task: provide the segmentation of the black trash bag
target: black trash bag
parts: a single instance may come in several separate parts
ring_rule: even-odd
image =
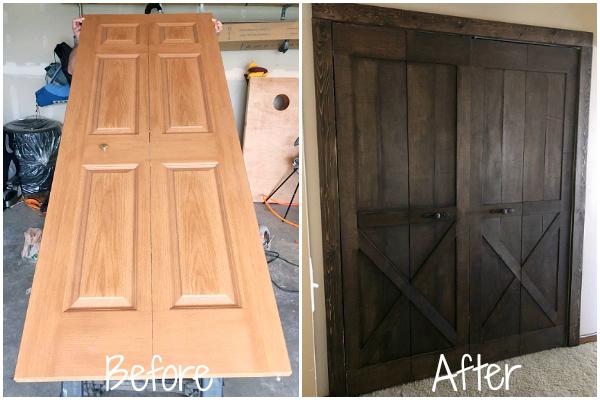
[[[26,196],[43,193],[50,193],[54,171],[56,163],[62,130],[62,124],[57,121],[43,117],[32,116],[10,122],[4,125],[4,133],[11,137],[14,147],[15,154],[19,162],[19,178],[23,195]]]

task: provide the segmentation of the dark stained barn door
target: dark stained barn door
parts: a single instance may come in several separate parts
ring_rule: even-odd
[[[462,69],[457,64],[468,61],[468,39],[443,35],[408,33],[403,30],[334,23],[333,29],[339,185],[347,388],[350,395],[429,376],[435,373],[440,353],[456,363],[468,349],[468,247],[467,220],[457,221],[458,208],[468,197],[468,192],[457,190],[461,183],[457,177],[458,160],[461,156],[457,131],[457,101]]]
[[[474,40],[472,49],[471,104],[471,277],[470,282],[471,326],[470,333],[471,351],[489,362],[567,344],[568,269],[571,203],[571,187],[575,125],[576,88],[578,61],[578,49]]]
[[[578,346],[581,283],[586,161],[593,35],[588,33],[447,16],[353,4],[313,4],[313,24],[323,242],[330,395],[356,395],[435,375],[442,353],[453,371],[458,371],[464,354],[490,362],[561,346]]]

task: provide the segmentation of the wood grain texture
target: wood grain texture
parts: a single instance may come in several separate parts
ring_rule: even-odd
[[[314,3],[312,7],[313,17],[339,22],[348,22],[357,24],[383,26],[430,31],[522,41],[558,44],[573,46],[592,46],[592,33],[508,23],[419,12],[355,4],[327,3]]]
[[[199,165],[195,167],[187,164],[182,168],[174,162],[164,166],[167,170],[168,188],[173,206],[169,215],[171,226],[177,240],[174,250],[175,264],[173,270],[172,283],[173,307],[239,306],[238,281],[233,256],[230,249],[230,236],[225,211],[221,206],[225,200],[224,195],[221,189],[223,182],[218,165]]]
[[[87,215],[82,228],[84,233],[83,242],[78,254],[77,263],[72,282],[76,290],[71,291],[72,297],[66,296],[65,310],[74,309],[106,309],[110,308],[135,309],[135,288],[136,276],[135,267],[137,211],[135,205],[137,194],[134,188],[137,186],[137,172],[135,168],[119,170],[90,170],[86,173],[84,198],[88,199],[88,203],[84,205],[83,215]],[[112,231],[112,235],[106,235],[106,231]],[[115,221],[121,222],[114,226]]]
[[[346,380],[344,338],[344,331],[340,239],[339,203],[337,190],[338,184],[335,107],[334,102],[332,25],[330,21],[312,18],[317,117],[317,135],[319,151],[319,174],[321,191],[320,195],[322,215],[323,247],[323,260],[326,303],[327,341],[327,353],[329,369],[329,392],[333,397],[346,394]]]
[[[471,57],[471,65],[475,67],[483,67],[509,69],[523,70],[527,68],[527,50],[528,46],[525,44],[517,44],[508,42],[491,40],[472,40]]]
[[[328,323],[328,355],[330,379],[344,380],[347,386],[332,394],[358,394],[407,380],[409,359],[411,380],[432,375],[432,355],[464,348],[491,361],[567,344],[566,325],[579,324],[571,314],[578,271],[571,273],[575,233],[571,236],[572,203],[579,201],[573,191],[575,179],[585,182],[584,166],[575,132],[589,113],[578,111],[585,101],[577,85],[589,84],[589,76],[581,78],[576,56],[587,49],[564,47],[591,40],[589,33],[559,32],[567,43],[555,42],[558,30],[479,21],[357,5],[313,4],[313,28],[317,36],[319,25],[333,39],[315,40],[327,50],[314,53],[320,65],[315,67],[317,88],[327,88],[327,97],[317,94],[318,123],[338,131],[319,144],[326,144],[326,160],[320,157],[320,167],[335,175],[330,181],[336,186],[322,189],[322,202],[328,204],[328,213],[322,215],[323,225],[335,229],[336,256],[327,261],[335,274],[326,275],[328,317],[334,315],[342,322],[340,306],[343,287],[343,328]],[[448,211],[448,219],[426,224],[419,213]],[[456,239],[450,246],[444,237],[450,220],[455,221]],[[507,215],[490,212],[499,208],[515,209]],[[324,233],[325,250],[332,239]],[[455,337],[446,329],[442,320],[456,333]],[[437,31],[459,36],[435,35]]]
[[[211,14],[191,15],[86,15],[55,177],[51,204],[33,286],[15,377],[17,381],[103,380],[106,376],[106,356],[124,355],[123,369],[138,365],[149,371],[153,353],[162,357],[162,363],[177,365],[206,365],[212,377],[290,375],[291,370],[262,244],[256,234],[256,220]],[[160,34],[161,22],[170,28]],[[193,378],[193,369],[184,375]]]
[[[293,160],[299,157],[299,147],[293,144],[299,136],[299,78],[264,78],[257,77],[249,79],[243,145],[243,155],[253,200],[255,202],[263,202],[263,195],[268,196],[293,172]],[[299,174],[294,174],[277,192],[272,198],[278,202],[289,203],[298,183]],[[287,107],[282,110],[275,109],[273,102],[278,95],[287,96]],[[298,203],[297,196],[293,203]]]
[[[152,319],[150,249],[150,175],[148,141],[148,57],[147,24],[142,17],[86,15],[80,38],[80,44],[52,190],[52,201],[49,207],[15,374],[16,381],[46,381],[106,379],[106,356],[124,355],[123,369],[137,364],[147,365],[152,355]],[[99,111],[98,127],[137,128],[135,132],[115,134],[94,132],[92,121]],[[111,70],[100,71],[99,54],[101,60],[116,61]],[[122,112],[112,112],[112,102],[125,102]],[[114,41],[102,41],[100,34],[104,28],[108,29],[107,37]],[[126,29],[120,33],[110,27],[125,25]],[[99,149],[102,142],[109,145],[106,150]],[[139,66],[136,73],[128,67]],[[124,73],[130,81],[123,84]],[[106,90],[120,86],[121,91]]]
[[[456,310],[465,310],[456,313],[457,346],[467,346],[469,337],[469,282],[470,278],[469,269],[469,223],[470,197],[469,193],[470,187],[471,137],[470,114],[472,77],[470,73],[470,67],[457,67],[457,143],[456,192],[460,194],[467,193],[467,195],[458,195],[456,202],[456,263],[457,267],[456,274],[456,293],[461,294],[457,297]]]
[[[335,74],[338,185],[344,297],[344,346],[347,377],[351,374],[379,370],[390,364],[402,369],[415,357],[453,347],[457,340],[457,297],[462,307],[467,307],[467,296],[457,292],[456,276],[458,267],[463,277],[467,266],[457,267],[455,226],[457,165],[456,103],[457,71],[454,65],[444,65],[449,53],[437,55],[422,46],[423,38],[408,36],[406,40],[414,60],[427,59],[432,63],[403,61],[402,56],[403,30],[369,28],[370,37],[384,43],[390,34],[399,47],[350,45],[349,38],[357,37],[368,30],[356,25],[332,24]],[[347,381],[348,393],[370,386],[383,385],[387,378],[374,376],[368,386]],[[424,219],[423,214],[449,213],[438,221]],[[466,320],[461,318],[461,337],[464,342],[468,335]],[[420,362],[419,374],[427,373],[429,362]]]
[[[160,54],[161,69],[159,74],[155,77],[162,84],[163,96],[165,133],[186,133],[213,132],[208,105],[208,99],[206,95],[206,77],[207,73],[204,69],[201,56],[197,53],[189,52],[185,54]]]
[[[587,147],[589,123],[592,57],[592,47],[585,47],[580,50],[579,71],[577,123],[577,131],[576,138],[573,197],[572,240],[571,265],[569,325],[568,342],[570,346],[579,345],[579,335],[581,299],[581,287],[583,256],[583,245],[585,210],[586,175],[587,159]]]
[[[477,100],[471,108],[471,126],[481,132],[473,131],[471,183],[473,220],[471,240],[471,348],[493,358],[505,354],[525,353],[565,345],[564,322],[566,315],[568,289],[565,276],[569,247],[564,238],[569,235],[570,227],[567,217],[570,213],[570,154],[563,151],[563,136],[571,133],[567,122],[574,118],[572,108],[565,105],[569,97],[568,74],[552,72],[552,66],[542,66],[525,71],[517,71],[501,68],[506,63],[500,59],[488,58],[484,68],[473,68]],[[520,51],[522,44],[502,43],[504,54]],[[490,214],[492,209],[513,208],[510,214]],[[503,354],[499,346],[516,345]]]
[[[111,58],[103,55],[98,55],[96,69],[98,73],[96,77],[97,86],[92,124],[92,134],[139,134],[138,126],[140,107],[144,106],[138,99],[140,80],[140,60],[137,54],[130,55],[126,54],[117,59],[113,53]]]
[[[151,144],[152,214],[153,352],[161,356],[165,364],[196,365],[200,362],[208,367],[210,377],[225,377],[290,375],[291,370],[266,261],[260,240],[255,234],[257,224],[217,40],[210,14],[183,14],[179,15],[148,15],[149,33],[150,140]],[[194,371],[189,371],[185,376],[192,377]]]
[[[470,60],[470,50],[471,40],[466,37],[435,34],[427,32],[407,31],[407,61],[427,63],[429,62],[458,65],[468,65]]]
[[[140,24],[136,22],[130,23],[101,23],[98,27],[101,31],[98,37],[99,44],[114,44],[118,45],[129,44],[140,44],[140,40],[147,42],[147,37],[140,39],[142,30]]]
[[[406,59],[406,32],[398,29],[350,24],[332,23],[332,27],[335,39],[335,55],[342,56],[348,56],[359,55],[366,58],[374,58],[392,60],[402,60]],[[387,40],[379,40],[384,36]]]

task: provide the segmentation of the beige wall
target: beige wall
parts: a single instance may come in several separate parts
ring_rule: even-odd
[[[315,291],[314,335],[315,357],[317,380],[317,391],[319,395],[328,395],[325,315],[323,285],[322,243],[320,216],[319,177],[317,151],[315,98],[312,45],[311,4],[302,4],[302,20],[303,122],[307,208],[309,228],[309,251],[314,271],[314,281],[320,285]],[[599,138],[596,129],[597,62],[596,49],[596,4],[421,4],[371,4],[387,7],[482,19],[594,32],[594,49],[592,75],[592,87],[590,111],[590,129],[588,155],[598,154],[600,150]],[[586,211],[581,321],[581,334],[596,333],[596,290],[597,278],[596,271],[598,239],[596,231],[597,225],[597,210],[600,198],[597,188],[600,174],[600,163],[598,157],[589,157],[587,176]],[[310,309],[303,308],[303,313],[309,313]],[[303,264],[307,262],[307,258],[303,258]],[[303,240],[303,247],[308,244]]]
[[[55,45],[64,41],[73,47],[72,18],[78,17],[78,8],[75,4],[43,3],[4,3],[3,8],[3,56],[4,60],[3,73],[4,90],[3,97],[3,119],[6,123],[35,113],[35,92],[45,85],[45,66],[54,61],[53,52]],[[247,90],[247,85],[243,75],[252,61],[270,71],[270,77],[299,77],[299,50],[291,50],[283,54],[276,50],[261,50],[259,51],[225,51],[221,52],[238,132],[242,133],[245,119]],[[223,5],[177,4],[163,3],[164,13],[195,13],[200,11],[210,13],[224,22],[276,22],[280,20],[281,6],[245,6],[238,4]],[[143,14],[146,4],[83,4],[83,14]],[[40,108],[40,113],[45,116],[63,122],[67,105],[63,103]],[[295,6],[287,9],[286,20],[295,21],[299,20],[299,8]]]
[[[312,308],[312,290],[310,282],[311,280],[308,246],[303,246],[301,250],[302,252],[302,260],[307,260],[302,266],[302,310],[306,310],[302,314],[302,396],[312,397],[316,396],[316,374],[315,363],[314,340],[314,330]],[[303,178],[301,187],[302,209],[302,230],[301,228],[302,243],[308,243],[307,217],[306,210],[306,190],[305,181]]]

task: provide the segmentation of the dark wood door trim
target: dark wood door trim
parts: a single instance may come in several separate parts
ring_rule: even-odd
[[[583,248],[585,208],[587,149],[589,122],[589,113],[591,82],[592,54],[592,47],[583,47],[580,53],[579,81],[578,86],[579,90],[577,116],[577,130],[575,147],[574,190],[572,191],[574,208],[571,219],[572,227],[571,249],[572,253],[571,260],[569,304],[568,339],[568,346],[577,346],[580,341],[580,320]]]
[[[314,3],[312,7],[313,13],[313,18],[325,19],[338,22],[349,22],[357,24],[381,26],[464,35],[524,42],[574,46],[592,46],[593,40],[593,33],[501,22],[436,14],[356,4],[326,3]]]
[[[313,19],[313,39],[315,86],[317,110],[317,129],[318,149],[323,247],[324,284],[327,331],[327,355],[329,374],[329,391],[331,396],[341,396],[347,394],[345,359],[342,286],[338,181],[336,131],[333,70],[333,50],[331,21],[322,19]]]
[[[516,42],[525,42],[580,47],[577,112],[577,134],[573,150],[574,174],[572,195],[573,203],[573,212],[570,218],[572,230],[569,280],[568,345],[573,346],[580,344],[579,327],[584,218],[585,214],[585,179],[591,81],[592,41],[591,33],[464,18],[354,4],[313,4],[313,42],[317,116],[317,130],[323,246],[324,287],[325,293],[327,332],[327,349],[330,395],[335,396],[347,395],[344,338],[344,316],[342,285],[338,180],[334,82],[332,21],[367,25],[392,27],[490,38]],[[459,151],[469,157],[469,135],[459,135]],[[468,243],[469,225],[461,222],[456,229],[461,232],[457,241]],[[458,171],[468,174],[469,167],[468,158],[459,158]],[[457,122],[459,131],[468,131],[468,119],[460,116]],[[464,221],[470,204],[458,204],[458,213]],[[469,97],[469,80],[463,80],[462,97]],[[458,182],[461,187],[468,187],[469,183],[463,179]],[[463,343],[466,338],[457,338],[458,342]]]

